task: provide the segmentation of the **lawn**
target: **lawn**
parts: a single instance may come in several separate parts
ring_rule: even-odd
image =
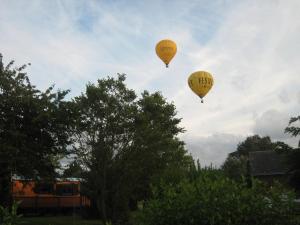
[[[102,223],[98,220],[86,220],[79,218],[81,217],[63,216],[59,216],[57,217],[24,217],[20,219],[22,222],[22,224],[26,225],[102,225]]]

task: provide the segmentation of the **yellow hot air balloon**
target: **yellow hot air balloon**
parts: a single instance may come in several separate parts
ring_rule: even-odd
[[[177,47],[175,42],[171,40],[165,39],[166,40],[161,40],[161,41],[157,43],[156,48],[156,53],[161,60],[166,64],[166,67],[168,67],[168,65],[172,59],[175,55],[177,51]]]
[[[209,92],[212,87],[214,83],[214,81],[212,76],[210,73],[203,71],[198,71],[193,73],[189,76],[188,81],[189,86],[195,94],[197,94],[201,99],[202,104],[203,102],[203,97]]]

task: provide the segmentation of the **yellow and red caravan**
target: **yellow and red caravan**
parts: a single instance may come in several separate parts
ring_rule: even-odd
[[[13,200],[21,202],[19,207],[22,209],[32,209],[36,210],[41,209],[60,209],[75,208],[90,207],[90,201],[87,197],[80,194],[80,181],[72,179],[52,182],[39,182],[17,179],[13,181],[12,185]]]

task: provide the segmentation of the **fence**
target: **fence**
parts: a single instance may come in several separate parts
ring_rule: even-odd
[[[15,196],[13,197],[15,201],[20,201],[20,205],[19,208],[21,209],[33,211],[39,211],[39,209],[51,209],[58,210],[69,209],[73,208],[73,209],[77,208],[77,209],[90,206],[90,201],[87,197],[78,195],[74,196],[44,196],[41,195],[37,196]]]

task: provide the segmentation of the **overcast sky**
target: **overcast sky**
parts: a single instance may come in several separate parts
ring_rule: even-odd
[[[228,153],[235,150],[238,143],[253,134],[268,135],[274,140],[282,140],[296,147],[297,139],[291,138],[283,133],[290,117],[300,115],[300,0],[230,1],[226,0],[180,1],[171,0],[131,1],[69,0],[71,1],[0,0],[0,50],[6,63],[12,59],[19,65],[30,62],[32,64],[27,70],[32,83],[43,89],[53,84],[59,89],[71,89],[70,97],[75,96],[84,91],[86,82],[94,82],[108,75],[114,76],[118,73],[127,73],[127,85],[139,93],[143,90],[160,91],[167,99],[175,104],[182,121],[181,125],[187,130],[181,137],[186,143],[187,148],[194,157],[199,159],[202,165],[221,165]],[[199,98],[191,92],[187,84],[188,75],[198,70],[206,70],[214,76],[215,84],[201,105]],[[155,53],[155,46],[158,41],[169,37],[177,43],[178,51],[167,70]]]

